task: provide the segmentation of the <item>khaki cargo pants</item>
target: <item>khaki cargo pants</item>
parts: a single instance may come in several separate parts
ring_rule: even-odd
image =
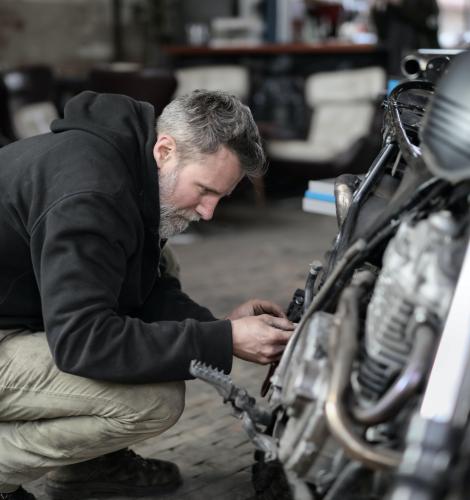
[[[116,384],[91,380],[59,371],[53,362],[44,333],[33,333],[22,330],[0,330],[0,492],[14,491],[18,485],[37,478],[56,467],[86,460],[117,450],[162,433],[176,422],[183,411],[185,386],[183,382],[135,385]]]

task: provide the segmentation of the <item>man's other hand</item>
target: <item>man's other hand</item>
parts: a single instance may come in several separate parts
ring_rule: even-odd
[[[269,301],[257,299],[252,299],[242,304],[236,308],[228,315],[226,319],[235,320],[246,317],[251,316],[256,316],[266,314],[277,317],[282,318],[286,317],[281,306]]]
[[[250,316],[232,320],[233,354],[242,359],[262,364],[267,364],[279,360],[286,345],[293,332],[295,325],[285,318],[276,317],[265,314],[255,316]]]

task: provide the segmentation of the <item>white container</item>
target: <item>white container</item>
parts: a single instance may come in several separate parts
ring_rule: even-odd
[[[308,185],[308,189],[305,193],[302,204],[302,208],[306,212],[316,213],[336,216],[336,209],[334,191],[334,180],[326,180],[324,181],[309,181]]]

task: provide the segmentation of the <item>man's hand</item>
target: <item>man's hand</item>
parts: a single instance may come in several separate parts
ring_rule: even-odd
[[[266,314],[256,316],[251,316],[238,319],[232,321],[233,352],[235,356],[245,360],[255,362],[261,364],[267,364],[279,360],[286,345],[293,332],[295,325],[285,318],[274,317]]]
[[[268,315],[284,318],[286,317],[284,313],[282,308],[278,305],[272,302],[258,299],[252,299],[242,304],[236,308],[228,315],[226,319],[235,320],[249,316],[256,316],[264,314],[270,314]]]

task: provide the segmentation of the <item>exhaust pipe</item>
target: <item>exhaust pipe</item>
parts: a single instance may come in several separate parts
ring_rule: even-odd
[[[404,57],[401,62],[401,73],[409,80],[425,79],[434,83],[445,73],[452,58],[463,51],[456,50],[421,49]]]

